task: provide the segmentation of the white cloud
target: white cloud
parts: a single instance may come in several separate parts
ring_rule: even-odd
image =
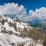
[[[5,15],[10,14],[15,15],[20,19],[24,21],[30,21],[37,18],[41,19],[41,20],[45,18],[46,20],[46,8],[44,7],[34,10],[36,11],[30,10],[28,15],[26,11],[26,10],[23,5],[20,5],[20,6],[16,3],[17,4],[13,3],[6,3],[8,4],[5,3],[4,5],[0,5],[0,15]]]
[[[20,5],[20,6],[16,3],[17,4],[13,3],[6,3],[8,4],[5,3],[4,5],[0,5],[0,15],[5,15],[10,14],[15,15],[19,18],[21,19],[25,17],[26,15],[26,10],[23,5]]]
[[[26,20],[31,21],[34,19],[39,18],[39,20],[42,20],[46,19],[46,8],[45,7],[41,7],[43,8],[37,9],[36,8],[35,12],[32,10],[29,11],[28,18],[27,16],[25,20],[28,21]]]
[[[14,14],[19,15],[17,14],[22,14],[25,10],[24,6],[20,5],[19,7],[17,3],[16,4],[14,3],[10,3],[6,4],[6,2],[4,5],[0,5],[0,14],[4,15],[7,14]]]

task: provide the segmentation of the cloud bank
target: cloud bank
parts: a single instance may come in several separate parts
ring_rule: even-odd
[[[8,4],[5,3],[4,5],[0,5],[0,15],[5,15],[9,14],[16,15],[20,20],[27,21],[32,21],[33,19],[37,19],[36,18],[41,20],[46,19],[46,8],[44,7],[34,10],[36,11],[30,10],[29,9],[29,13],[27,13],[26,8],[22,5],[19,6],[17,2],[16,4],[14,3],[6,3]]]

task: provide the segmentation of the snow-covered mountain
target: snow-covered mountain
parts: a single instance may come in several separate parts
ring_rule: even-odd
[[[0,46],[43,46],[42,42],[43,40],[44,35],[40,32],[35,29],[28,24],[20,21],[16,19],[13,19],[7,16],[0,15]]]

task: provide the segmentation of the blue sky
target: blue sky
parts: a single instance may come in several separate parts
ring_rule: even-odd
[[[35,10],[36,8],[45,7],[46,7],[46,0],[0,0],[0,4],[9,3],[9,2],[13,3],[12,2],[20,4],[18,5],[22,5],[27,9],[27,13],[29,10]]]
[[[24,21],[32,21],[33,19],[46,20],[46,0],[0,0],[0,15],[10,15],[8,14],[13,15],[15,15],[20,19]]]

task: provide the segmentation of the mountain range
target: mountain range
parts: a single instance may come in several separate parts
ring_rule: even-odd
[[[43,46],[44,34],[42,33],[38,30],[33,27],[29,24],[21,21],[20,20],[9,17],[8,16],[0,15],[0,46]],[[36,21],[37,21],[37,20],[36,19]]]

